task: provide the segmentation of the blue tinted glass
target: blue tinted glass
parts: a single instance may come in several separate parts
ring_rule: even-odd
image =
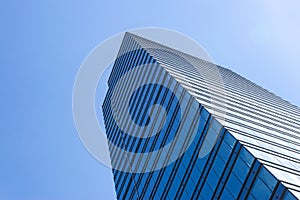
[[[223,200],[234,200],[234,198],[230,192],[229,192],[227,188],[225,188],[222,193],[220,199]]]
[[[251,194],[254,198],[264,200],[270,199],[269,198],[271,195],[271,191],[267,185],[259,178],[256,178],[255,182],[251,190]]]
[[[202,133],[202,132],[207,121],[207,119],[203,119],[201,116],[200,119],[198,128],[198,132],[201,133]]]
[[[179,189],[181,178],[179,176],[175,176],[173,183],[173,185],[172,186],[177,189],[178,187]]]
[[[251,166],[254,160],[254,157],[250,154],[248,150],[245,149],[247,148],[242,147],[241,152],[240,150],[240,155],[241,159],[242,159],[246,162],[248,166]]]
[[[204,107],[201,113],[202,118],[203,116],[203,119],[208,119],[209,113]]]
[[[219,132],[221,128],[221,124],[216,120],[214,119],[212,122],[211,128],[212,128],[217,132]]]
[[[191,199],[191,195],[193,194],[191,194],[186,191],[184,192],[183,193],[181,199],[188,199],[186,200]]]
[[[214,161],[214,162],[213,166],[216,172],[220,177],[225,167],[225,163],[226,164],[224,160],[218,155],[217,155]]]
[[[277,182],[274,176],[264,167],[262,167],[260,171],[258,176],[262,179],[265,184],[272,190],[273,190]]]
[[[247,200],[257,200],[251,195],[250,194],[247,198]]]
[[[193,194],[195,187],[196,183],[190,179],[191,180],[188,180],[186,187],[186,189],[187,193],[192,194]]]
[[[236,140],[230,133],[226,131],[224,138],[224,140],[229,146],[233,148],[236,141]]]
[[[214,170],[215,169],[211,169],[208,175],[206,182],[210,185],[213,190],[216,188],[219,178],[219,177]]]
[[[168,193],[168,197],[171,199],[175,199],[174,198],[177,192],[177,190],[173,189],[175,188],[171,186],[171,187]]]
[[[185,166],[181,164],[178,169],[178,175],[179,173],[182,177],[184,175],[186,171],[186,167]]]
[[[242,186],[242,182],[232,173],[229,178],[227,183],[226,186],[230,191],[235,198],[237,198],[238,195]]]
[[[141,199],[158,198],[165,194],[168,194],[167,198],[172,199],[191,199],[196,185],[201,177],[205,167],[211,154],[207,154],[206,157],[198,159],[194,154],[199,142],[201,135],[210,114],[202,107],[201,118],[198,125],[198,131],[192,146],[188,150],[185,154],[181,157],[182,161],[176,169],[174,164],[153,173],[132,175],[122,172],[114,171],[114,175],[118,196],[125,200],[130,198],[137,199],[137,194],[141,195]],[[136,139],[129,135],[120,131],[109,110],[111,106],[107,98],[104,109],[106,112],[105,121],[107,122],[108,138],[113,140],[118,145],[132,150],[141,152],[144,145],[147,152],[159,149],[167,142],[171,141],[174,137],[181,122],[180,117],[172,119],[173,113],[178,112],[178,107],[170,91],[166,88],[161,89],[159,86],[149,85],[140,88],[132,97],[129,108],[133,118],[138,124],[143,125],[149,124],[148,113],[149,108],[155,103],[162,105],[164,108],[169,109],[167,113],[171,113],[167,120],[167,124],[163,129],[161,133],[150,139]],[[244,148],[241,149],[239,156],[234,163],[236,153],[231,156],[232,150],[235,146],[237,141],[230,133],[225,132],[223,140],[220,145],[216,156],[207,166],[211,168],[204,170],[208,173],[204,184],[198,187],[203,187],[200,195],[202,199],[210,199],[214,192],[221,195],[221,199],[233,199],[237,197],[249,171],[254,161],[254,157]],[[259,199],[268,198],[276,183],[274,177],[266,170],[262,168],[257,175],[259,178],[254,178],[255,172],[247,182],[251,188],[253,183],[253,188],[250,189],[249,199]],[[117,70],[113,70],[116,75],[111,79],[115,84],[122,75],[131,68],[146,60],[145,51],[139,50],[130,53],[120,60],[127,65],[124,67],[120,65]],[[165,82],[172,81],[171,91],[178,82],[167,76],[165,71],[150,69],[140,77],[134,77],[132,81],[138,81],[138,78],[157,78],[161,83],[165,78]],[[128,162],[120,157],[111,152],[114,162],[124,166],[129,167]],[[184,98],[183,102],[186,104],[191,97],[179,84],[178,93],[181,93]],[[221,127],[217,121],[210,118],[211,128],[218,132]],[[140,161],[136,159],[132,161],[132,165],[145,164],[146,160]],[[199,103],[192,100],[192,110],[199,109]],[[229,158],[231,158],[230,164],[234,164],[231,170],[231,165],[224,171]],[[293,197],[288,191],[284,197],[288,199]],[[188,115],[187,122],[191,122],[194,116]],[[284,187],[282,190],[276,189],[279,195],[284,192]],[[190,177],[186,177],[188,170],[192,170]],[[147,55],[147,60],[152,62],[154,59]],[[128,124],[131,131],[135,131],[132,125]],[[181,192],[182,197],[176,196],[176,192]],[[188,131],[191,127],[188,125],[183,127]],[[175,174],[173,182],[168,179]],[[217,183],[223,181],[221,185],[217,189]],[[133,82],[126,86],[133,86]],[[193,167],[194,158],[197,159]],[[135,178],[133,183],[131,175]],[[111,90],[107,93],[112,95]],[[223,182],[226,184],[222,189]],[[161,177],[161,181],[156,181]],[[151,195],[151,191],[156,193]],[[153,174],[152,178],[149,174]]]
[[[227,161],[229,157],[232,150],[232,147],[228,146],[228,144],[224,142],[223,141],[218,152],[219,155],[226,161]]]
[[[204,184],[204,185],[201,191],[201,196],[205,199],[211,199],[213,193],[212,189],[207,185],[209,184]]]
[[[283,198],[285,200],[295,200],[297,199],[293,196],[295,195],[293,195],[288,191],[287,190]]]
[[[196,167],[194,167],[190,176],[191,176],[192,179],[196,181],[196,179],[197,181],[200,176],[200,172],[198,168]]]
[[[128,195],[129,195],[133,194],[135,197],[136,191],[134,185],[135,184],[130,184],[129,187],[127,194]]]
[[[196,166],[198,169],[198,170],[202,172],[207,161],[207,156],[203,158],[198,159],[200,158],[198,158],[196,162]]]
[[[235,165],[233,169],[233,171],[242,182],[244,181],[250,169],[248,165],[240,158],[239,157],[236,161]]]

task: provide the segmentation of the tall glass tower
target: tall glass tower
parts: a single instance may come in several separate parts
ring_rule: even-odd
[[[108,82],[109,89],[102,106],[112,165],[117,199],[277,199],[300,199],[300,109],[257,85],[229,70],[176,50],[126,32]]]

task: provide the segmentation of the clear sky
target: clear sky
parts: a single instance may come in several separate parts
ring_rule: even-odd
[[[115,198],[111,171],[97,162],[85,149],[81,143],[76,131],[72,114],[72,90],[77,71],[83,60],[96,45],[110,36],[127,29],[152,26],[174,29],[190,36],[200,43],[217,63],[234,71],[296,105],[300,106],[300,59],[299,55],[300,49],[300,1],[294,0],[281,1],[277,0],[252,0],[238,1],[196,0],[176,1],[164,0],[142,1],[138,0],[116,1],[67,1],[18,1],[1,1],[0,12],[1,27],[0,32],[0,132],[1,136],[0,155],[2,159],[0,163],[0,199],[111,199]]]

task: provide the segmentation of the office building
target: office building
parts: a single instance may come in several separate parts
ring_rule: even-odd
[[[117,199],[277,199],[300,199],[300,109],[297,107],[226,68],[221,67],[179,51],[130,33],[126,33],[108,81],[109,88],[102,106],[112,165]]]

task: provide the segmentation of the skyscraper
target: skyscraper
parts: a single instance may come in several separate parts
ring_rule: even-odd
[[[112,165],[116,192],[118,199],[295,199],[300,198],[300,109],[286,101],[244,78],[229,70],[179,51],[126,32],[108,82],[109,89],[102,106]]]

